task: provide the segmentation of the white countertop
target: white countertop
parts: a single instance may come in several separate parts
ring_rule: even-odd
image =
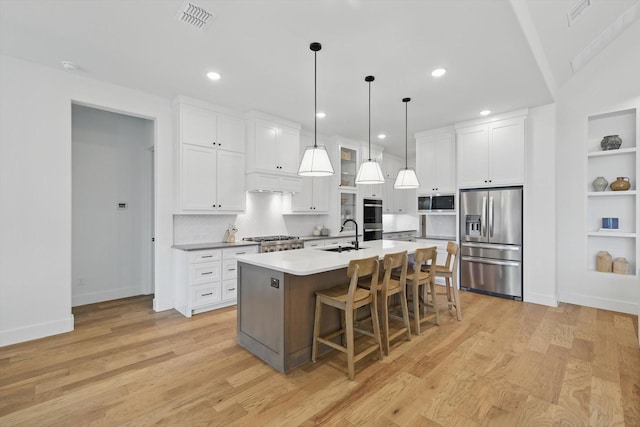
[[[393,253],[407,250],[409,254],[414,253],[417,248],[424,247],[424,244],[414,242],[385,240],[359,242],[362,248],[357,251],[350,251],[341,253],[325,251],[328,247],[303,249],[288,251],[254,254],[246,254],[235,257],[238,261],[278,271],[301,276],[315,274],[347,267],[350,260],[370,257],[376,255],[381,259],[388,253]]]

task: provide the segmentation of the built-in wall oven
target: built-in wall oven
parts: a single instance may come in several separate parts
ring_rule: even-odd
[[[382,200],[378,199],[363,199],[363,241],[376,240],[381,240],[383,236],[382,212],[383,212]]]

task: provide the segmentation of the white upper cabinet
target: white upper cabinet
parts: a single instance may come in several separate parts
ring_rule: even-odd
[[[209,110],[189,105],[180,105],[180,126],[181,142],[184,144],[201,145],[199,146],[221,148],[232,151],[241,152],[245,152],[245,141],[243,120],[237,118],[219,114]]]
[[[285,124],[260,118],[250,117],[247,122],[247,172],[264,172],[288,175],[297,175],[300,158],[300,126],[292,123]]]
[[[331,190],[331,181],[330,177],[302,177],[303,184],[302,191],[293,194],[291,201],[291,210],[296,213],[327,214],[329,211],[329,194]]]
[[[176,103],[177,130],[175,168],[175,187],[176,213],[224,213],[245,211],[245,157],[244,124],[242,119],[218,113],[207,108],[183,103]]]
[[[416,134],[416,172],[420,185],[418,192],[422,194],[433,193],[452,193],[456,191],[455,175],[456,167],[455,156],[454,133],[453,128],[443,128],[438,130]]]
[[[466,127],[459,127],[456,134],[457,140],[457,183],[459,187],[481,187],[524,184],[525,115]]]

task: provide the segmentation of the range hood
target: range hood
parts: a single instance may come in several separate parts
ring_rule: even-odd
[[[294,193],[302,191],[302,178],[298,176],[287,176],[276,174],[272,174],[255,172],[246,174],[246,189],[250,192],[269,192]]]

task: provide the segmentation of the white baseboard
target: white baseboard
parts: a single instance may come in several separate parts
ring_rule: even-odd
[[[76,291],[72,296],[72,307],[89,304],[117,299],[146,294],[143,287],[135,287],[133,288],[120,288],[94,292],[79,294]]]
[[[630,314],[638,315],[639,311],[639,306],[636,302],[594,297],[573,293],[562,293],[559,297],[559,301],[562,302],[586,306],[601,309]]]
[[[68,317],[53,321],[35,324],[13,329],[0,331],[0,347],[36,339],[68,332],[73,331],[74,327],[74,317],[71,313]]]
[[[533,303],[553,307],[558,307],[558,302],[557,298],[553,295],[541,294],[533,292],[526,292],[525,290],[524,302]]]

